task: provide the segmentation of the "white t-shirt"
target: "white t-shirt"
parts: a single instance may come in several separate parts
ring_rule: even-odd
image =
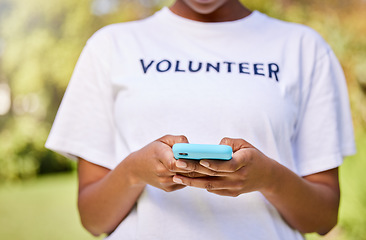
[[[45,146],[72,158],[77,156],[113,170],[127,155],[166,134],[183,134],[193,143],[218,144],[223,137],[243,138],[267,155],[301,176],[307,175],[338,167],[344,156],[354,153],[353,131],[346,86],[342,69],[330,48],[317,33],[305,26],[276,20],[256,11],[246,18],[236,21],[217,23],[206,23],[189,20],[173,14],[167,7],[144,20],[107,26],[95,33],[89,40],[80,57]],[[287,225],[273,206],[258,192],[243,194],[235,198],[219,196],[203,190],[189,187],[169,193],[148,185],[130,214],[107,239],[272,239],[304,239],[301,234]]]

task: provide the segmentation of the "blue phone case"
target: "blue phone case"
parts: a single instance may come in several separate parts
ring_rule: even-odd
[[[172,148],[175,159],[186,159],[199,160],[203,159],[224,160],[230,160],[232,157],[232,149],[230,146],[226,145],[218,145],[200,144],[179,143],[175,144],[174,144]]]

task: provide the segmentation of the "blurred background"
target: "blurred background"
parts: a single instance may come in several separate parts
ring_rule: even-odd
[[[13,0],[0,0],[0,239],[96,239],[84,230],[79,222],[76,205],[77,185],[74,163],[45,149],[44,144],[76,62],[87,39],[98,29],[108,24],[134,20],[146,17],[174,1],[154,0]],[[348,157],[340,170],[340,178],[342,194],[339,223],[335,229],[323,238],[315,234],[306,235],[307,239],[366,239],[366,146],[366,0],[360,0],[258,0],[254,1],[242,0],[245,5],[279,19],[306,24],[319,32],[331,46],[338,57],[344,69],[348,85],[358,150],[356,156]]]

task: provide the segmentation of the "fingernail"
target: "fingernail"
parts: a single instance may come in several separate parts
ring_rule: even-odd
[[[178,184],[183,184],[183,182],[180,178],[174,177],[173,176],[173,181]]]
[[[209,165],[209,162],[203,160],[199,162],[201,163],[200,164],[204,166],[205,167],[209,167],[210,163]]]
[[[177,167],[180,168],[187,168],[187,164],[186,163],[181,161],[177,161],[176,164]]]

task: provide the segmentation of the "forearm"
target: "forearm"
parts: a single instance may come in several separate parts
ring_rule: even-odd
[[[81,159],[78,166],[79,184],[79,199],[78,203],[81,220],[85,228],[93,234],[98,235],[112,232],[129,213],[135,204],[138,198],[147,184],[168,192],[184,188],[184,186],[173,182],[173,177],[177,171],[175,167],[175,161],[172,150],[172,146],[178,142],[189,142],[184,136],[177,136],[167,135],[149,144],[137,151],[132,153],[121,162],[114,170],[110,170]],[[187,172],[179,170],[181,173]]]
[[[207,189],[209,192],[224,196],[231,196],[233,197],[250,192],[256,191],[260,191],[267,199],[280,213],[288,224],[301,232],[317,232],[320,234],[324,234],[331,230],[335,225],[337,221],[339,202],[339,193],[338,170],[337,168],[303,177],[303,179],[284,166],[269,158],[257,149],[243,139],[223,138],[220,144],[230,145],[233,149],[233,155],[231,161],[202,160],[198,162],[179,160],[176,161],[176,165],[180,168],[207,175],[213,177],[200,178],[196,178],[188,176],[177,175],[173,177],[173,181],[184,185]]]
[[[330,180],[329,183],[323,177],[321,182],[317,182],[317,178],[316,174],[303,178],[300,177],[285,167],[276,162],[273,167],[272,171],[274,180],[269,189],[262,191],[267,200],[273,204],[290,226],[304,233],[311,232],[316,232],[320,234],[325,234],[333,228],[337,222],[339,202],[339,190],[338,185],[334,185]],[[323,173],[322,175],[327,174],[330,176],[338,175],[337,168]]]
[[[100,180],[89,184],[82,189],[79,193],[78,202],[79,211],[82,223],[86,229],[94,235],[99,235],[103,233],[111,233],[128,214],[133,207],[144,188],[144,185],[137,185],[130,182],[128,168],[123,160],[116,168],[108,173]]]

